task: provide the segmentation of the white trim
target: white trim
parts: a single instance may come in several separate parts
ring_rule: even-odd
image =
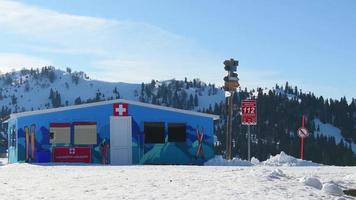
[[[10,115],[10,119],[13,119],[26,116],[42,114],[48,113],[65,111],[75,109],[85,108],[90,107],[104,105],[116,103],[124,103],[145,107],[157,109],[168,111],[176,112],[190,115],[194,115],[204,117],[211,118],[214,120],[218,120],[220,116],[209,114],[192,111],[179,109],[168,107],[156,105],[145,103],[129,100],[121,99],[117,99],[115,100],[103,101],[99,102],[83,104],[57,108],[53,108],[49,109],[32,111],[18,113],[12,114]]]

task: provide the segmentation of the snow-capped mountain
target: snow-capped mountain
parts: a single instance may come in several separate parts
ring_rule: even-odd
[[[224,94],[222,90],[216,88],[201,82],[196,79],[192,82],[178,82],[174,80],[160,82],[155,80],[146,85],[152,86],[148,92],[145,88],[146,84],[134,84],[119,82],[115,83],[95,80],[90,79],[84,72],[72,72],[69,68],[65,71],[59,70],[52,67],[45,67],[40,70],[39,69],[23,70],[5,74],[0,76],[0,107],[7,107],[12,112],[19,112],[43,109],[54,107],[65,106],[88,102],[108,100],[117,98],[121,98],[130,100],[145,101],[150,103],[152,96],[146,94],[148,93],[157,94],[162,86],[174,86],[182,83],[183,85],[177,86],[178,95],[183,92],[187,101],[192,94],[193,98],[197,93],[198,103],[191,109],[198,110],[203,110],[216,103],[220,103],[224,98]],[[163,99],[155,99],[156,103],[162,103]],[[185,91],[180,91],[182,87]],[[191,87],[187,86],[191,83]]]

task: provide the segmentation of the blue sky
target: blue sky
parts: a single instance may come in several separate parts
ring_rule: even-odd
[[[16,1],[0,0],[0,70],[4,72],[22,68],[49,65],[64,69],[70,67],[75,70],[83,70],[95,79],[125,82],[140,82],[155,79],[161,80],[175,78],[179,79],[200,77],[203,81],[222,85],[224,73],[222,62],[226,59],[233,58],[240,60],[239,74],[241,87],[273,87],[276,83],[283,84],[287,81],[303,89],[325,97],[339,98],[343,96],[350,98],[356,96],[356,24],[356,1],[350,0],[335,1],[329,0],[268,0],[245,1],[233,0],[195,0],[154,0],[150,1],[88,0],[38,0]]]

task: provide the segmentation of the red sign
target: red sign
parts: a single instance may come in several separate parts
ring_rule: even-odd
[[[299,137],[301,138],[305,138],[309,136],[309,133],[307,129],[303,127],[301,128],[299,128],[297,132]]]
[[[53,150],[53,161],[56,162],[67,162],[86,163],[91,163],[91,156],[92,158],[91,152],[91,148],[87,147],[54,147]]]
[[[128,104],[124,103],[114,103],[113,106],[113,116],[128,116]]]
[[[256,100],[244,100],[243,99],[241,108],[242,112],[242,124],[245,125],[256,125],[257,123],[257,105]]]

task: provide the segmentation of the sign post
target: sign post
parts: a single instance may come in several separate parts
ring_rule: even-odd
[[[226,134],[226,149],[225,156],[227,160],[231,160],[232,158],[232,119],[233,109],[232,111],[233,103],[233,97],[234,93],[239,86],[240,86],[238,80],[239,82],[238,74],[236,73],[239,62],[238,60],[231,59],[229,60],[225,60],[223,64],[224,64],[224,69],[226,70],[228,74],[224,78],[224,89],[226,93],[225,94],[227,107]]]
[[[305,122],[304,124],[305,118],[303,113],[302,118],[302,127],[298,129],[297,133],[298,135],[301,139],[301,144],[300,157],[303,161],[304,157],[304,138],[305,138],[309,136],[309,132],[308,131],[305,127]]]
[[[248,160],[252,159],[251,158],[251,150],[250,145],[251,141],[250,126],[253,125],[257,125],[257,104],[256,100],[243,100],[241,104],[242,116],[242,125],[247,125],[248,127]]]

